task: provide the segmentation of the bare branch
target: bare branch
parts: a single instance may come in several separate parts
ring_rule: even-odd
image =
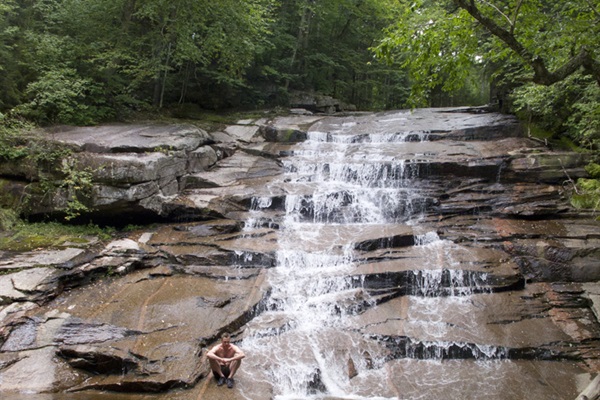
[[[519,1],[515,9],[511,25],[511,28],[510,33],[513,34],[516,26],[516,23],[521,6],[522,6],[523,0],[519,0]]]
[[[506,19],[511,27],[513,26],[511,19],[505,14],[497,7],[493,4],[485,0],[478,0],[484,3],[493,8]]]
[[[570,182],[576,194],[581,194],[578,189],[576,184],[573,180],[569,175],[563,164],[562,160],[559,158],[558,160],[560,163],[564,173],[566,175],[568,183],[569,182]]]

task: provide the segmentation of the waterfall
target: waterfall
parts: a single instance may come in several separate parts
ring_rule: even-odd
[[[490,291],[485,285],[488,274],[482,273],[473,273],[461,267],[455,259],[453,254],[461,251],[466,253],[466,249],[447,240],[441,240],[435,232],[429,232],[422,235],[415,235],[415,245],[423,251],[438,256],[428,258],[428,264],[422,269],[413,271],[413,275],[410,279],[411,294],[428,297],[436,297],[442,295],[450,295],[463,296],[483,291]]]
[[[420,188],[418,178],[422,173],[421,153],[406,157],[402,150],[408,143],[427,140],[427,132],[386,132],[396,119],[382,120],[378,131],[356,133],[356,124],[342,123],[337,130],[325,132],[309,132],[307,141],[295,146],[283,162],[285,173],[281,180],[272,184],[285,190],[285,213],[279,224],[277,261],[268,276],[272,291],[264,312],[247,326],[242,345],[248,356],[243,369],[254,381],[272,385],[274,399],[389,399],[398,397],[385,384],[385,361],[389,354],[353,329],[351,318],[360,308],[373,306],[375,301],[351,274],[357,263],[353,239],[368,227],[401,224],[416,225],[431,202]],[[415,248],[431,254],[430,264],[414,270],[408,281],[412,295],[422,301],[421,312],[428,313],[428,302],[442,295],[460,298],[472,293],[485,282],[485,274],[472,274],[460,269],[453,269],[452,249],[455,245],[439,238],[434,231],[414,235]],[[418,342],[406,340],[394,347],[404,357],[439,358],[462,351],[476,358],[501,358],[502,350],[467,344],[462,346],[446,341]],[[264,225],[264,214],[272,205],[270,198],[258,197],[253,201],[251,217],[245,225],[249,228]],[[361,390],[361,386],[351,381],[349,370],[355,370],[363,381],[370,381],[369,394]],[[252,400],[252,392],[247,390],[243,395]],[[430,312],[434,322],[436,311],[432,308]],[[440,340],[444,333],[443,329],[439,333]]]

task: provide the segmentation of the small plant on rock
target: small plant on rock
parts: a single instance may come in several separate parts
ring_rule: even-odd
[[[571,204],[578,209],[591,209],[595,211],[600,210],[600,164],[592,163],[586,166],[586,171],[590,174],[590,178],[578,178],[575,192],[571,197]]]
[[[90,211],[88,207],[82,202],[82,198],[90,198],[93,186],[93,173],[90,168],[80,169],[76,160],[72,157],[62,158],[60,171],[65,175],[60,186],[67,190],[67,205],[65,211],[66,214],[65,219],[70,220],[79,216],[83,213]]]

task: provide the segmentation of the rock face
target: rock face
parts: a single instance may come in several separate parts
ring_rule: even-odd
[[[93,207],[107,217],[124,219],[133,214],[163,218],[164,222],[111,242],[78,248],[68,243],[56,249],[2,255],[0,281],[0,391],[3,397],[19,399],[23,391],[48,394],[46,398],[106,398],[134,399],[151,391],[156,399],[269,399],[279,395],[327,398],[481,398],[575,398],[599,371],[600,327],[597,317],[600,288],[600,222],[568,205],[563,186],[566,172],[573,179],[584,175],[585,156],[551,151],[526,137],[514,119],[499,114],[471,113],[464,109],[427,109],[341,117],[301,115],[241,122],[222,131],[208,133],[191,126],[106,126],[95,128],[56,128],[51,138],[73,145],[78,164],[94,172]],[[228,330],[247,354],[232,390],[215,387],[204,354]],[[36,179],[24,165],[3,165],[4,179]],[[58,193],[54,203],[46,203],[35,212],[51,211],[62,204]]]
[[[290,103],[291,107],[309,110],[307,111],[322,113],[331,114],[337,111],[355,111],[355,106],[347,105],[332,97],[310,92],[293,92],[290,96]]]

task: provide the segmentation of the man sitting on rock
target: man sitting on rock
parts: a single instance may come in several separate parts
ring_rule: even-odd
[[[226,383],[228,388],[233,388],[234,382],[233,378],[238,369],[241,364],[241,360],[245,357],[245,355],[240,348],[230,342],[231,338],[229,333],[226,332],[221,335],[221,343],[212,348],[207,354],[212,372],[218,381],[216,385],[220,386]]]

